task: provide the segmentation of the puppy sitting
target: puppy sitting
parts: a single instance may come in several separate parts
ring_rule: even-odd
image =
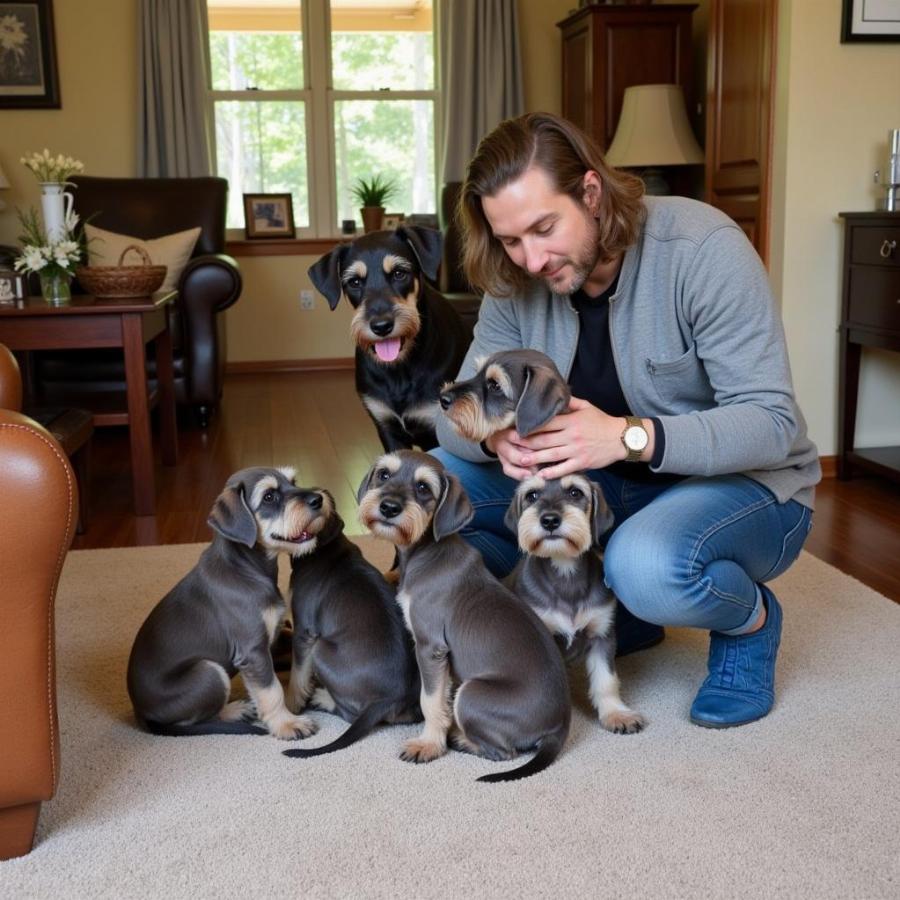
[[[569,387],[551,359],[541,352],[532,350],[514,350],[494,353],[481,362],[477,373],[470,379],[446,385],[439,395],[441,408],[459,434],[472,441],[482,441],[491,435],[514,425],[518,434],[524,437],[538,430],[554,417],[568,408],[571,397]]]
[[[625,705],[620,698],[618,677],[615,672],[615,598],[605,585],[602,559],[598,544],[599,538],[613,525],[613,517],[598,485],[579,473],[552,480],[533,477],[520,483],[507,513],[505,523],[517,535],[520,547],[526,553],[509,577],[507,582],[514,592],[532,608],[559,642],[568,662],[585,657],[591,698],[603,727],[615,733],[633,733],[643,729],[644,719]]]
[[[315,545],[320,522],[310,514],[307,492],[294,486],[290,469],[249,468],[232,475],[211,511],[208,523],[216,533],[196,565],[153,609],[136,636],[128,664],[127,685],[137,720],[151,732],[165,735],[266,734],[287,740],[313,735],[317,726],[306,716],[295,716],[285,707],[283,691],[274,671],[270,648],[285,615],[285,605],[277,585],[277,553],[299,553]],[[229,701],[230,680],[239,671],[251,700]],[[258,718],[266,728],[251,724]]]
[[[411,642],[395,599],[395,591],[376,568],[364,559],[359,548],[344,536],[342,522],[329,491],[315,489],[308,492],[319,499],[310,505],[313,517],[309,525],[317,530],[315,547],[292,558],[291,595],[293,623],[293,659],[286,703],[293,712],[300,713],[311,697],[317,707],[335,713],[352,724],[338,739],[322,747],[283,751],[289,757],[308,757],[339,750],[368,735],[379,722],[411,721],[418,716],[419,681]],[[320,685],[313,695],[314,681]]]
[[[405,742],[402,759],[424,763],[445,754],[450,728],[457,747],[493,760],[510,759],[520,753],[536,749],[536,756],[516,770],[484,776],[479,781],[503,781],[526,777],[547,768],[560,752],[568,732],[571,713],[565,667],[552,639],[535,614],[489,573],[479,553],[457,534],[475,513],[460,483],[434,457],[415,451],[401,451],[383,456],[372,468],[360,487],[360,520],[375,534],[397,545],[400,563],[399,602],[416,644],[416,656],[422,680],[421,706],[425,722],[420,737]]]
[[[416,446],[429,450],[437,445],[434,428],[441,385],[457,373],[472,337],[452,305],[425,281],[436,279],[441,256],[441,234],[429,228],[400,226],[394,231],[371,232],[348,244],[341,244],[309,268],[309,275],[316,288],[324,295],[333,311],[344,295],[355,309],[350,330],[356,344],[356,391],[372,418],[385,451]]]

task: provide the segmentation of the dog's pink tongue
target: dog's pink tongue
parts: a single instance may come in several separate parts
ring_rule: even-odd
[[[380,341],[375,344],[375,351],[379,358],[384,361],[394,361],[398,356],[400,351],[401,341],[399,338],[393,338]]]

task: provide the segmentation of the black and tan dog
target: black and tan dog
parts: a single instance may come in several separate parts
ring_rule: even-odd
[[[622,703],[614,661],[616,647],[615,634],[616,599],[605,583],[599,539],[613,525],[613,518],[599,486],[580,473],[549,480],[536,476],[520,482],[506,516],[506,524],[518,537],[519,544],[525,555],[506,581],[513,591],[532,608],[556,638],[568,663],[584,658],[586,664],[590,697],[603,727],[615,733],[633,733],[643,729],[645,719]]]
[[[480,554],[457,534],[475,513],[460,483],[433,456],[415,451],[400,451],[380,457],[360,486],[360,519],[375,535],[387,539],[399,549],[400,568],[398,599],[416,643],[416,657],[422,680],[421,701],[425,725],[420,737],[406,741],[401,758],[426,763],[446,753],[449,732],[457,748],[494,760],[506,760],[535,749],[537,755],[518,769],[483,776],[480,781],[506,781],[530,776],[549,766],[557,758],[568,733],[571,712],[565,667],[553,640],[536,615],[488,572]]]
[[[322,501],[312,512],[311,526],[318,532],[314,549],[292,558],[291,595],[293,626],[293,657],[286,702],[293,713],[300,713],[311,699],[314,706],[336,714],[352,724],[337,740],[321,747],[283,751],[289,757],[310,757],[342,749],[368,735],[380,722],[409,722],[420,718],[418,706],[419,680],[411,641],[395,599],[395,589],[343,533],[344,523],[336,511],[332,495],[323,489],[310,489]]]
[[[551,419],[568,408],[571,396],[568,385],[551,359],[539,351],[524,349],[494,353],[481,362],[475,375],[469,379],[445,385],[440,392],[440,406],[459,435],[473,441],[483,441],[492,434],[513,426],[522,438],[537,431]]]
[[[401,226],[394,231],[371,232],[326,254],[308,270],[314,286],[324,295],[333,311],[343,295],[355,309],[350,332],[356,344],[356,391],[374,422],[385,451],[417,446],[429,450],[437,445],[434,428],[441,385],[457,373],[472,337],[453,306],[426,281],[435,279],[441,257],[441,234],[431,228]]]
[[[272,665],[271,646],[287,611],[277,584],[277,554],[305,552],[315,546],[320,522],[312,511],[320,498],[294,486],[292,470],[249,468],[232,475],[217,499],[207,522],[216,533],[194,568],[155,606],[136,636],[128,664],[127,686],[137,719],[149,731],[162,735],[266,734],[290,741],[314,733],[317,727],[309,717],[293,715],[285,705],[283,690]],[[250,699],[229,702],[230,679],[239,671]],[[259,719],[264,729],[252,723]]]

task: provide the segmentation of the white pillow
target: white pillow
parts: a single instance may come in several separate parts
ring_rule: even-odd
[[[121,253],[128,245],[136,244],[146,250],[154,265],[165,265],[167,269],[166,275],[160,290],[176,290],[182,272],[190,258],[201,232],[200,226],[154,239],[147,240],[115,233],[86,224],[85,233],[88,240],[89,266],[118,266]],[[133,251],[126,255],[122,265],[140,265],[142,261],[141,255]]]

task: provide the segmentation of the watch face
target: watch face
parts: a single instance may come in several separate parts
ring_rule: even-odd
[[[625,430],[623,438],[626,446],[629,450],[642,451],[647,445],[649,441],[649,436],[644,428],[636,426],[631,426]]]

